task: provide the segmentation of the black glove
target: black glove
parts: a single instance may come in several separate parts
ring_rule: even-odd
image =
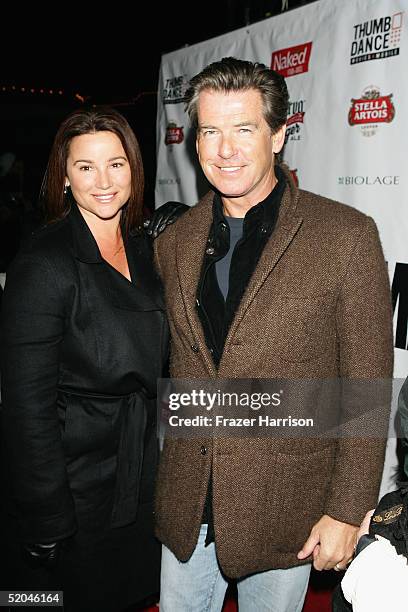
[[[56,565],[58,558],[61,545],[60,541],[49,544],[22,544],[24,559],[33,567],[39,567],[41,566],[50,569]]]
[[[188,205],[173,201],[168,201],[157,209],[149,220],[144,222],[144,226],[148,235],[155,239],[169,224],[174,223],[177,219],[180,216],[190,208]]]

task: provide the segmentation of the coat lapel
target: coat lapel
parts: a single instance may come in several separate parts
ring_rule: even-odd
[[[180,219],[175,227],[176,231],[176,260],[178,279],[181,291],[186,315],[193,334],[194,340],[203,356],[210,373],[214,375],[216,371],[212,358],[207,346],[201,323],[196,311],[196,295],[204,253],[207,243],[210,228],[212,221],[212,210],[213,192],[209,192],[201,201]]]
[[[302,223],[302,217],[296,214],[296,208],[298,196],[298,190],[291,181],[287,178],[288,184],[284,192],[279,214],[277,225],[271,237],[265,247],[260,258],[244,294],[231,325],[225,343],[225,347],[227,347],[235,333],[248,308],[256,296],[258,292],[285,252],[294,238]]]
[[[129,310],[142,311],[164,310],[164,302],[162,294],[160,282],[155,272],[152,257],[148,243],[149,239],[143,235],[134,234],[129,236],[125,241],[127,258],[132,281],[131,283],[121,274],[107,264],[105,264],[109,272],[109,287],[112,301],[117,308]]]
[[[204,254],[212,221],[212,210],[213,192],[209,192],[202,200],[180,219],[175,227],[176,231],[177,270],[179,283],[183,299],[185,311],[194,338],[204,358],[210,374],[216,375],[216,370],[210,353],[207,347],[203,330],[196,309],[196,295],[201,269]],[[297,214],[297,204],[299,192],[285,166],[281,166],[286,176],[287,186],[284,192],[276,228],[264,249],[235,315],[228,333],[224,349],[225,350],[254,298],[289,246],[296,235],[302,223],[302,217]]]
[[[164,303],[161,293],[159,281],[155,274],[151,254],[149,250],[148,239],[136,232],[132,232],[125,240],[126,253],[132,278],[132,284],[123,275],[108,264],[102,257],[95,239],[86,222],[79,211],[78,206],[73,204],[68,217],[72,228],[72,241],[74,257],[81,262],[87,271],[87,275],[92,277],[101,292],[105,294],[114,306],[122,309],[140,311],[164,310]]]

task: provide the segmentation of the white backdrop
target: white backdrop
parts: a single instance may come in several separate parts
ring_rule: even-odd
[[[408,82],[407,73],[408,45],[407,0],[319,0],[306,6],[181,50],[162,56],[158,98],[156,207],[168,200],[177,200],[192,206],[208,188],[196,161],[193,135],[182,101],[188,80],[208,64],[227,56],[262,62],[286,76],[290,97],[288,137],[283,155],[301,187],[351,205],[372,216],[378,226],[393,285],[395,344],[395,378],[405,378],[408,374],[407,334],[408,304],[407,184],[408,144]],[[389,441],[382,491],[392,488],[392,471],[395,464],[395,439]]]

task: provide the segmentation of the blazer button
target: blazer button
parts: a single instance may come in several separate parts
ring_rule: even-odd
[[[199,308],[200,306],[200,302],[197,298],[196,300],[196,307]]]
[[[200,449],[200,452],[203,456],[207,454],[207,449],[203,444]]]
[[[212,247],[208,247],[206,250],[206,254],[209,255],[213,255],[215,253],[215,249]]]
[[[192,344],[191,347],[192,351],[196,353],[200,352],[199,351],[199,349],[198,345],[194,344]]]

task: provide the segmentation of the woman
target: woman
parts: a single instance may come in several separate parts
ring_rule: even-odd
[[[153,495],[157,450],[155,415],[156,383],[167,355],[167,327],[159,282],[152,265],[149,239],[140,231],[144,181],[141,157],[135,136],[123,116],[111,109],[73,112],[59,127],[50,156],[42,190],[49,224],[34,237],[8,271],[2,313],[3,428],[8,478],[8,507],[12,520],[12,531],[8,530],[10,540],[22,542],[26,561],[22,564],[9,552],[15,580],[12,589],[64,589],[65,611],[118,612],[158,592],[159,547],[153,536]]]

